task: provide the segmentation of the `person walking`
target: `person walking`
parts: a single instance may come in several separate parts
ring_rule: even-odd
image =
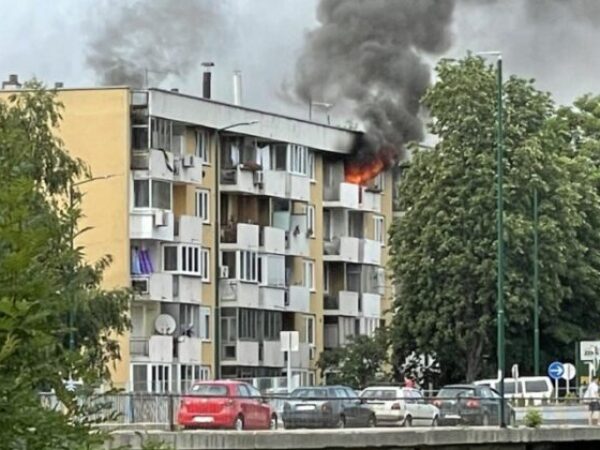
[[[599,391],[598,378],[592,378],[591,381],[584,394],[584,401],[588,403],[589,415],[588,422],[590,426],[598,424],[598,417],[600,414],[600,400]]]

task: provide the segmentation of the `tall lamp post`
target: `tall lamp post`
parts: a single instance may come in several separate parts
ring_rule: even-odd
[[[214,246],[214,251],[213,260],[215,269],[214,290],[214,300],[215,304],[214,313],[215,322],[214,345],[214,351],[215,379],[221,378],[220,359],[221,346],[220,331],[220,307],[219,292],[220,244],[220,188],[220,156],[221,152],[220,135],[222,132],[236,127],[249,126],[259,123],[258,119],[250,121],[234,123],[224,127],[215,130],[216,147],[214,184],[215,200]]]
[[[534,253],[533,257],[534,263],[533,271],[534,303],[534,375],[539,376],[540,369],[540,340],[539,317],[539,251],[538,228],[539,224],[538,201],[538,189],[534,185],[533,198],[533,219],[534,241]]]
[[[497,58],[497,129],[496,142],[497,148],[496,177],[497,199],[497,316],[497,358],[499,385],[500,400],[499,415],[499,423],[502,428],[506,427],[505,412],[505,394],[504,383],[505,361],[505,322],[504,281],[504,270],[505,266],[503,212],[504,201],[503,200],[503,162],[504,158],[503,131],[503,87],[502,64],[502,53],[498,51],[492,51],[488,52],[480,52],[476,54],[494,56]]]

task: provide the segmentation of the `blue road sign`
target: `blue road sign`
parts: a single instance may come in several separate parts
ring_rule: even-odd
[[[560,362],[556,361],[551,363],[548,367],[548,375],[554,380],[560,379],[564,373],[565,370],[563,364]]]

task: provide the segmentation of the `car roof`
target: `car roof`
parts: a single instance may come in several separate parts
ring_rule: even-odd
[[[370,386],[364,389],[365,390],[373,390],[392,389],[399,389],[397,390],[404,389],[413,389],[415,388],[411,388],[397,385],[382,385],[380,386]]]
[[[441,388],[444,389],[475,389],[483,387],[478,385],[472,384],[452,384],[450,385],[446,385]]]
[[[205,380],[203,381],[199,381],[194,383],[193,385],[251,385],[248,383],[236,380]]]

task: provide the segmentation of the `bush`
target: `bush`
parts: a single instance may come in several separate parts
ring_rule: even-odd
[[[524,422],[525,426],[532,428],[537,428],[541,425],[543,420],[540,411],[535,409],[529,409],[526,414],[524,418]]]

